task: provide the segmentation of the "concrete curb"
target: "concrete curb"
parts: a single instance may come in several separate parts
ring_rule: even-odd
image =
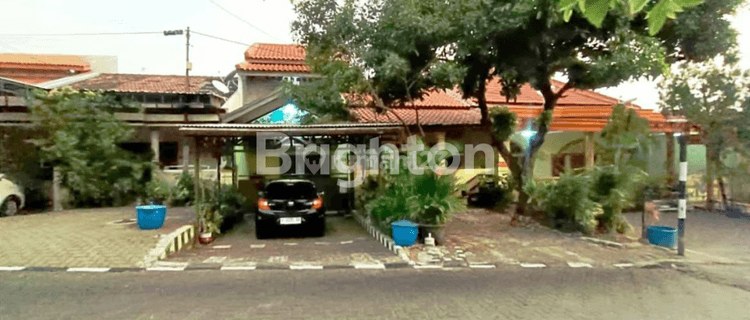
[[[151,267],[158,261],[166,258],[168,254],[179,251],[188,246],[190,246],[195,236],[195,227],[192,225],[185,225],[160,238],[157,244],[146,256],[140,266],[143,267]]]
[[[534,263],[520,263],[516,264],[494,263],[471,264],[460,266],[428,265],[413,265],[406,263],[369,264],[351,265],[237,265],[176,263],[172,265],[162,266],[119,268],[115,267],[110,268],[104,267],[48,267],[26,266],[0,266],[0,272],[57,272],[80,273],[108,273],[141,272],[147,273],[160,272],[209,271],[237,272],[242,271],[305,271],[309,272],[339,270],[374,270],[378,271],[389,270],[409,269],[431,271],[431,270],[444,271],[489,269],[499,271],[516,269],[538,270],[551,269],[575,269],[582,270],[603,269],[665,269],[683,267],[689,265],[709,265],[713,264],[697,261],[671,260],[664,260],[645,261],[626,263],[617,263],[609,265],[594,265],[586,263],[569,262],[556,264]]]
[[[588,237],[583,236],[579,238],[581,239],[590,242],[603,245],[610,246],[610,247],[623,248],[623,244],[616,242],[601,239]]]
[[[414,265],[414,262],[410,260],[406,253],[402,247],[395,244],[393,240],[389,237],[385,235],[372,225],[368,218],[361,214],[355,211],[352,215],[354,216],[355,220],[363,226],[371,235],[388,249],[393,252],[397,255],[404,261],[410,265]]]

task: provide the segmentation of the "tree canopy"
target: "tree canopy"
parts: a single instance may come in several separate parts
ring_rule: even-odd
[[[718,176],[721,189],[723,189],[722,175],[726,176],[727,169],[722,160],[729,153],[738,153],[750,158],[750,121],[750,72],[741,70],[730,61],[720,57],[708,61],[697,63],[685,63],[660,83],[661,107],[665,113],[684,117],[693,125],[698,126],[706,151],[706,178],[708,182],[709,200],[713,200],[713,182]],[[723,190],[721,191],[726,202],[726,197]]]
[[[42,160],[49,165],[59,168],[63,179],[62,185],[70,189],[75,204],[85,206],[111,205],[137,195],[149,177],[151,164],[120,148],[119,144],[125,142],[132,133],[132,129],[114,115],[114,111],[130,111],[137,110],[138,106],[120,100],[114,96],[92,92],[82,92],[66,87],[48,92],[37,92],[35,103],[30,107],[35,129],[44,134],[34,142],[39,149]]]
[[[695,24],[695,16],[709,20],[717,16],[707,6],[712,4],[732,12],[737,3],[727,0],[711,0],[704,6],[690,0],[629,1],[621,0],[586,1],[554,0],[432,0],[418,1],[396,0],[335,2],[322,0],[309,0],[296,3],[298,18],[292,25],[296,39],[306,47],[312,71],[323,77],[293,89],[291,94],[311,113],[335,113],[340,116],[349,116],[345,111],[351,101],[341,101],[342,92],[349,97],[366,96],[365,103],[383,112],[395,104],[408,104],[433,88],[460,88],[465,96],[475,100],[481,112],[483,125],[492,126],[492,120],[485,98],[487,81],[497,77],[503,85],[502,93],[510,102],[519,93],[521,85],[528,83],[544,97],[544,111],[537,121],[537,134],[531,139],[529,155],[521,165],[502,142],[495,138],[493,143],[505,160],[517,181],[517,187],[523,196],[522,179],[533,172],[533,157],[544,142],[557,101],[566,91],[574,88],[587,89],[617,85],[623,81],[643,77],[655,77],[669,69],[668,63],[680,57],[702,57],[714,55],[734,43],[733,38],[713,40],[711,34],[733,34],[728,25],[719,24],[716,31],[709,32],[701,28],[683,30],[680,26]],[[656,27],[653,21],[657,15],[676,19],[676,23]],[[568,79],[562,87],[553,86],[553,76]],[[593,16],[592,6],[601,9]],[[711,45],[716,40],[724,45]],[[500,127],[496,132],[508,131]]]

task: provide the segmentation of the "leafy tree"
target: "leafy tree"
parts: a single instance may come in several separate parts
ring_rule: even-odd
[[[741,70],[733,63],[721,57],[700,63],[684,63],[678,70],[667,77],[660,84],[661,107],[665,113],[684,117],[692,124],[698,127],[706,150],[706,176],[708,184],[707,197],[709,209],[712,209],[713,193],[713,183],[717,177],[725,206],[727,201],[721,172],[727,171],[721,159],[728,153],[740,152],[748,157],[748,142],[750,127],[750,72]]]
[[[602,154],[606,165],[613,165],[616,167],[621,167],[621,165],[633,165],[645,170],[647,165],[646,161],[638,161],[637,155],[647,155],[654,142],[650,129],[650,123],[648,119],[639,116],[634,108],[626,108],[623,104],[618,104],[614,108],[607,124],[602,130],[597,142],[607,151]]]
[[[628,14],[632,16],[646,11],[650,34],[654,35],[659,32],[668,18],[674,19],[677,13],[682,12],[684,8],[692,7],[701,4],[704,0],[661,0],[657,1],[641,0],[558,0],[558,3],[563,13],[566,20],[572,16],[574,10],[578,10],[590,22],[598,27],[601,27],[605,18],[610,11],[614,11],[621,7],[625,7]]]
[[[39,147],[42,160],[51,166],[58,167],[63,178],[62,185],[70,189],[75,205],[90,206],[102,206],[120,204],[142,192],[142,187],[150,177],[151,164],[120,148],[118,144],[126,141],[132,133],[131,129],[114,115],[114,111],[136,111],[137,106],[120,100],[113,96],[91,92],[80,92],[68,87],[47,92],[37,92],[35,96],[36,100],[30,107],[35,128],[45,134],[40,138],[33,141]]]
[[[493,78],[499,78],[504,86],[502,94],[509,100],[514,99],[523,84],[528,83],[544,97],[543,113],[537,118],[537,134],[531,139],[529,156],[518,161],[497,134],[493,135],[493,145],[508,164],[519,192],[519,211],[524,212],[527,197],[522,188],[523,183],[532,173],[535,154],[541,148],[552,120],[552,113],[560,97],[572,89],[588,89],[616,85],[623,81],[644,76],[656,76],[668,69],[667,63],[680,52],[698,48],[680,40],[688,35],[665,29],[662,38],[672,37],[668,47],[662,46],[663,40],[649,35],[656,28],[649,28],[646,14],[633,14],[647,7],[651,13],[660,3],[688,2],[675,0],[662,0],[651,7],[650,2],[633,11],[626,1],[585,1],[583,6],[561,10],[560,4],[565,0],[510,0],[422,1],[388,0],[367,2],[347,1],[340,5],[333,1],[311,0],[297,3],[298,20],[293,23],[294,34],[301,44],[306,46],[312,71],[323,76],[318,80],[302,85],[291,94],[313,113],[334,112],[343,116],[351,101],[342,101],[341,92],[351,97],[365,96],[360,102],[384,113],[394,104],[408,105],[431,88],[453,89],[457,84],[466,97],[476,99],[487,132],[509,132],[509,121],[494,124],[486,98],[486,82]],[[608,10],[592,24],[591,17],[583,12],[594,3],[603,3]],[[554,86],[553,77],[563,74],[568,80],[561,86]],[[715,53],[704,50],[701,55]]]

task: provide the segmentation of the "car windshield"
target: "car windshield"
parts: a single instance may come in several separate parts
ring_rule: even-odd
[[[266,187],[265,194],[266,198],[273,199],[311,199],[317,197],[315,187],[311,182],[303,181],[293,182],[283,181],[269,183]]]

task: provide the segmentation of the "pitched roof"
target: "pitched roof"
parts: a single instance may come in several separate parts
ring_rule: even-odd
[[[217,77],[201,76],[190,76],[190,86],[187,88],[185,76],[169,75],[127,74],[105,74],[107,73],[73,84],[74,88],[94,91],[98,90],[110,92],[145,93],[166,93],[189,94],[208,94],[212,92],[210,81],[219,79]]]
[[[418,109],[418,110],[403,108],[394,108],[382,114],[378,114],[371,108],[360,107],[350,109],[356,122],[361,123],[395,123],[399,124],[403,122],[408,125],[416,125],[418,116],[420,125],[475,125],[479,124],[481,120],[481,116],[477,108],[456,109]]]
[[[88,61],[84,58],[79,56],[65,55],[44,55],[34,54],[2,53],[0,56],[0,76],[11,78],[27,83],[35,84],[66,77],[75,74],[85,73],[91,71],[91,67]]]
[[[14,67],[19,68],[48,69],[56,70],[61,69],[66,70],[71,69],[77,72],[87,72],[91,70],[89,62],[83,57],[71,55],[50,55],[30,54],[8,53],[0,53],[0,68],[10,68]]]
[[[392,106],[390,110],[381,114],[376,112],[371,108],[359,107],[350,109],[355,122],[363,123],[405,123],[409,125],[416,125],[417,114],[421,125],[480,125],[481,117],[479,110],[473,102],[462,99],[460,93],[456,90],[432,90],[425,95],[424,100],[418,100],[413,104]],[[550,130],[555,131],[577,131],[588,132],[601,130],[607,123],[612,111],[612,107],[620,101],[603,95],[584,90],[570,90],[563,96],[567,99],[566,103],[559,103],[555,108]],[[536,118],[542,111],[543,100],[534,99],[536,92],[532,90],[530,86],[524,85],[518,100],[508,102],[495,100],[493,104],[488,100],[488,104],[505,105],[519,117],[519,127],[528,119]],[[666,118],[660,113],[645,109],[629,104],[628,107],[635,109],[640,116],[650,120],[653,130],[662,131],[671,131],[670,127]],[[492,96],[488,91],[487,96]],[[492,97],[497,100],[497,95]]]
[[[245,52],[244,56],[245,60],[237,64],[236,68],[240,70],[260,72],[289,73],[310,73],[310,69],[305,63],[305,49],[299,45],[287,44],[279,44],[257,43],[249,47]]]

